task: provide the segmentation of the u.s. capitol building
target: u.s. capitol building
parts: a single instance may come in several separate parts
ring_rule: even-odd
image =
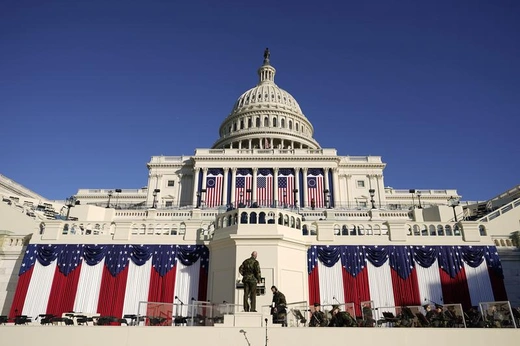
[[[211,148],[197,149],[191,156],[153,156],[148,164],[148,181],[144,188],[81,189],[67,201],[49,201],[6,177],[0,176],[2,248],[0,266],[2,314],[14,319],[17,315],[27,316],[34,325],[37,317],[44,315],[62,316],[70,310],[88,316],[110,316],[119,320],[126,316],[150,316],[151,302],[165,305],[153,313],[166,315],[160,325],[175,325],[175,316],[192,316],[195,308],[216,312],[212,321],[201,324],[237,328],[251,327],[258,336],[270,316],[271,286],[275,285],[284,293],[291,308],[303,313],[303,318],[289,314],[290,327],[305,327],[307,314],[314,303],[341,305],[353,315],[363,318],[362,306],[369,304],[379,321],[381,311],[399,312],[399,307],[412,306],[418,309],[426,302],[460,306],[461,311],[483,303],[509,301],[515,307],[520,303],[517,278],[519,260],[511,234],[518,230],[520,188],[515,187],[488,201],[464,202],[455,189],[397,189],[385,187],[384,172],[385,164],[379,156],[340,156],[333,148],[322,148],[313,136],[314,128],[293,97],[275,84],[276,69],[270,64],[270,53],[266,49],[263,63],[258,70],[258,84],[240,96],[219,128],[219,136]],[[257,299],[258,313],[242,312],[243,292],[237,267],[256,250],[262,273],[262,289]],[[247,333],[232,329],[219,342],[242,342]],[[187,328],[176,330],[180,339],[201,338]],[[288,332],[291,338],[301,341],[323,337]],[[148,337],[132,330],[135,340],[114,341],[128,345]],[[214,317],[224,309],[226,318]],[[375,338],[382,342],[388,337],[382,334]]]

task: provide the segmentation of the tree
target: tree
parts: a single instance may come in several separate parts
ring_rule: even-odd
[[[517,247],[518,248],[520,248],[520,231],[515,231],[510,234],[510,238],[512,241],[513,245]]]

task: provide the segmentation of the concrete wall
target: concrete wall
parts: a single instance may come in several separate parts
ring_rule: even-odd
[[[363,344],[393,346],[428,346],[451,345],[464,346],[517,345],[520,334],[519,329],[463,329],[409,328],[310,328],[246,327],[242,328],[234,327],[224,328],[220,327],[150,327],[54,326],[10,326],[0,326],[2,345],[75,346],[110,345],[115,346],[134,346],[170,344],[177,345],[250,346],[267,345],[272,346],[299,345],[303,346],[332,344],[345,345]]]
[[[520,307],[520,250],[506,249],[508,250],[499,250],[500,257],[504,275],[504,282],[506,289],[508,297],[512,307]]]
[[[19,208],[5,203],[0,203],[0,230],[8,231],[17,234],[21,234],[25,235],[33,233],[39,233],[38,229],[40,221],[37,221],[30,217],[25,214],[23,208]]]

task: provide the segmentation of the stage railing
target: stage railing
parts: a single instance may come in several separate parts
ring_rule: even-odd
[[[490,328],[518,328],[517,319],[512,309],[509,301],[500,301],[498,302],[481,302],[479,305],[481,315],[485,324],[484,326]]]
[[[135,325],[154,326],[212,326],[218,323],[223,323],[225,314],[233,314],[240,308],[233,304],[224,303],[220,304],[214,304],[204,301],[199,301],[192,299],[189,304],[179,303],[172,303],[150,302],[143,301],[139,302],[137,321],[140,321]]]

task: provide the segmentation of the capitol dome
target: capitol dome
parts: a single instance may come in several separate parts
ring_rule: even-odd
[[[316,149],[321,146],[313,139],[313,127],[303,113],[298,103],[291,94],[277,86],[274,81],[276,70],[270,63],[270,53],[267,48],[264,53],[264,63],[258,70],[259,81],[257,85],[243,93],[235,103],[231,112],[221,125],[219,131],[220,137],[212,147],[217,148],[262,149],[300,149],[307,148]]]

